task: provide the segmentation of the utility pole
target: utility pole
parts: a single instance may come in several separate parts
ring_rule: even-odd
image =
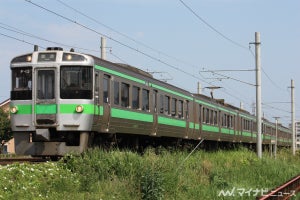
[[[295,125],[295,110],[294,93],[294,82],[292,78],[291,80],[291,88],[290,86],[291,90],[291,115],[292,125],[291,123],[292,129],[292,154],[295,155],[296,147]]]
[[[262,126],[261,128],[262,123],[262,119],[261,115],[262,111],[261,106],[261,73],[260,46],[260,34],[259,32],[255,32],[255,46],[256,72],[256,111],[257,131],[257,156],[260,158],[262,158]]]
[[[106,39],[103,37],[101,37],[101,48],[100,46],[101,52],[101,58],[104,60],[106,60]]]

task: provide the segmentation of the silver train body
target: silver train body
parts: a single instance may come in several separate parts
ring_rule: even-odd
[[[192,94],[186,91],[155,79],[149,74],[138,69],[127,65],[112,63],[93,56],[69,51],[64,51],[60,48],[48,48],[47,51],[37,51],[16,57],[11,62],[11,76],[12,80],[10,112],[11,116],[11,127],[15,141],[15,148],[16,154],[39,156],[60,156],[73,152],[81,153],[93,144],[101,143],[106,139],[101,136],[109,136],[122,135],[124,139],[131,140],[133,135],[144,141],[148,138],[173,138],[184,139],[218,141],[249,143],[256,143],[255,117],[248,112],[214,99],[201,95]],[[263,128],[263,144],[267,145],[272,143],[277,137],[279,146],[291,146],[291,130],[282,126],[278,126],[278,136],[275,135],[275,124],[264,119]]]

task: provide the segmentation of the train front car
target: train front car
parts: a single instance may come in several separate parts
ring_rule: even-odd
[[[59,48],[47,48],[47,51],[36,51],[31,54],[15,57],[11,62],[12,82],[10,111],[11,113],[11,126],[15,142],[15,150],[16,154],[24,155],[43,156],[60,156],[70,152],[82,152],[87,148],[89,135],[92,125],[94,112],[93,89],[93,58],[85,55],[72,52],[66,52]]]

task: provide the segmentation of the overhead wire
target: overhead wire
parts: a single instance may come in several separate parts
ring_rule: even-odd
[[[196,13],[195,11],[182,0],[179,0],[180,3],[194,15],[198,19],[212,30],[222,37],[223,38],[233,44],[243,49],[249,50],[247,49],[249,48],[231,39],[222,33],[213,26],[210,24]]]

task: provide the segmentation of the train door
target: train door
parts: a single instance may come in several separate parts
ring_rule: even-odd
[[[104,75],[103,78],[103,109],[102,130],[103,128],[105,132],[107,132],[109,131],[109,127],[111,114],[111,104],[110,87],[111,89],[110,84],[111,77],[108,75]]]
[[[49,140],[50,135],[48,129],[49,127],[56,126],[56,122],[57,104],[56,99],[57,99],[56,95],[59,91],[56,91],[57,86],[56,81],[56,68],[36,68],[34,71],[35,85],[33,85],[34,89],[34,100],[32,105],[34,112],[34,120],[35,124],[38,128],[36,132],[38,136],[42,136],[38,139]]]
[[[100,87],[99,77],[99,73],[97,72],[95,72],[94,83],[94,92],[95,90],[94,95],[94,117],[93,124],[96,125],[99,123],[100,119],[101,111],[100,102],[99,85]]]

